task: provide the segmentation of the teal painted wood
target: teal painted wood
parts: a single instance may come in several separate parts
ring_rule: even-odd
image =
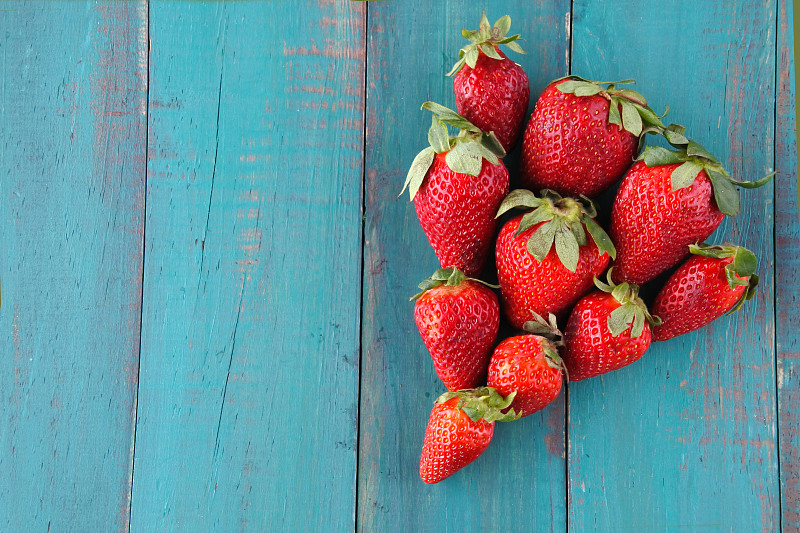
[[[155,2],[151,4],[150,113],[142,351],[131,531],[345,531],[354,529],[358,379],[364,69],[364,4],[340,1],[311,4],[276,2]]]
[[[459,31],[463,28],[477,29],[482,9],[466,1],[448,1],[420,10],[417,4],[405,2],[371,2],[368,7],[368,83],[366,207],[358,501],[358,529],[365,532],[564,531],[565,517],[564,396],[542,412],[512,424],[498,424],[492,444],[478,460],[460,472],[432,487],[419,479],[419,459],[427,420],[435,398],[444,391],[413,322],[413,304],[408,300],[421,280],[427,277],[439,266],[407,197],[397,198],[411,161],[427,141],[430,114],[419,107],[427,99],[455,108],[451,79],[445,77],[465,42]],[[528,55],[514,57],[529,74],[533,94],[542,90],[548,81],[567,72],[569,2],[515,2],[494,7],[487,14],[492,22],[507,12],[512,18],[512,33],[521,33]]]
[[[4,2],[0,8],[0,53],[2,69],[0,96],[0,275],[3,295],[0,311],[0,482],[0,531],[128,531],[140,316],[146,113],[147,8],[145,2],[44,2]]]
[[[743,211],[736,219],[726,221],[709,241],[741,243],[754,251],[760,259],[761,288],[758,297],[737,314],[722,319],[706,329],[653,346],[638,363],[599,379],[571,384],[569,415],[570,530],[575,531],[774,531],[779,528],[779,504],[774,333],[773,184],[756,191],[742,191]],[[774,164],[775,56],[776,2],[695,2],[689,11],[684,3],[626,1],[578,2],[574,6],[573,37],[573,73],[600,79],[637,78],[638,87],[657,111],[670,105],[669,121],[687,125],[689,134],[717,154],[736,178],[753,180],[768,173]]]
[[[798,188],[797,163],[793,13],[793,2],[780,0],[778,12],[778,67],[776,168],[775,225],[775,276],[777,372],[779,397],[778,412],[780,455],[782,532],[800,532],[800,414],[800,318],[797,313],[800,296],[800,237],[798,213]]]

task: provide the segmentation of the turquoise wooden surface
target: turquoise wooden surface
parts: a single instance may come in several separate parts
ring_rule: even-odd
[[[423,8],[409,2],[292,1],[8,2],[0,4],[0,281],[0,531],[488,531],[800,531],[800,380],[797,308],[800,248],[798,233],[792,5],[787,0],[686,2],[557,0],[549,3],[514,0],[483,6],[460,0],[444,0]],[[498,427],[491,447],[475,464],[432,488],[418,480],[418,459],[430,406],[442,389],[415,328],[408,296],[438,266],[406,197],[397,197],[411,159],[426,141],[429,115],[418,107],[427,99],[453,106],[451,79],[444,77],[462,45],[461,28],[474,28],[484,7],[492,20],[508,12],[528,54],[515,57],[531,78],[532,102],[548,81],[568,72],[605,79],[634,77],[657,111],[670,105],[668,120],[682,123],[744,180],[778,170],[774,185],[743,193],[744,213],[723,225],[712,238],[749,245],[760,256],[761,291],[743,311],[699,332],[654,346],[639,363],[605,377],[573,384],[543,413]]]
[[[0,269],[3,296],[0,315],[0,531],[92,531],[127,530],[133,451],[141,305],[143,205],[145,184],[147,68],[146,5],[84,2],[5,2],[0,7],[0,53],[2,64],[0,155]]]

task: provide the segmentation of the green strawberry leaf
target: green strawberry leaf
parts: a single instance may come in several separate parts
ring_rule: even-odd
[[[761,187],[767,183],[776,175],[776,171],[773,172],[755,181],[740,181],[729,178],[734,185],[742,187],[748,189],[753,189]]]
[[[436,154],[435,150],[431,147],[427,147],[417,154],[408,172],[401,194],[408,188],[410,196],[410,200],[413,200],[422,184],[433,161]]]
[[[757,268],[758,261],[754,253],[747,249],[740,246],[737,246],[734,253],[733,260],[729,265],[736,274],[742,277],[748,277],[754,274]]]
[[[626,99],[620,99],[622,110],[622,120],[624,129],[629,132],[638,137],[641,134],[643,126],[642,119],[638,111],[630,101]]]
[[[436,115],[432,115],[432,124],[428,133],[428,141],[436,153],[444,153],[450,150],[450,136],[446,125]]]
[[[740,210],[740,201],[738,192],[733,184],[727,176],[715,170],[707,169],[706,172],[712,184],[715,199],[718,209],[724,214],[730,216],[736,216]]]
[[[621,129],[623,129],[622,117],[619,109],[619,105],[612,101],[612,105],[609,106],[608,123],[616,125]]]
[[[573,79],[567,79],[559,84],[555,87],[561,92],[564,93],[573,94],[578,87],[589,85],[593,85],[585,81],[581,81]]]
[[[683,135],[683,131],[685,131],[685,127],[679,126],[682,131],[675,131],[668,128],[678,125],[672,124],[666,129],[662,132],[664,136],[670,144],[676,147],[681,148],[686,146],[690,142],[688,138]]]
[[[499,161],[498,156],[481,143],[476,141],[477,142],[472,142],[472,149],[484,159],[485,159],[494,165],[498,165]]]
[[[681,153],[661,147],[653,146],[647,146],[639,158],[638,159],[643,160],[648,167],[652,167],[657,166],[673,164],[685,161],[685,157]]]
[[[585,217],[581,220],[597,246],[600,253],[602,254],[607,253],[612,259],[616,259],[616,249],[611,239],[602,227],[591,218]]]
[[[607,320],[607,325],[612,336],[616,337],[629,328],[635,317],[634,307],[630,305],[622,305],[610,313]]]
[[[498,53],[496,49],[492,44],[485,43],[479,45],[481,51],[487,56],[493,59],[502,60],[502,56]]]
[[[614,91],[615,95],[617,95],[643,108],[647,106],[647,102],[643,95],[636,91],[631,89],[624,88],[622,89],[615,89]]]
[[[702,146],[698,143],[692,140],[689,140],[686,147],[686,152],[688,156],[694,156],[701,157],[710,161],[718,163],[718,160],[709,152]]]
[[[579,220],[569,221],[568,224],[571,231],[575,237],[577,242],[581,246],[586,246],[587,242],[586,232],[583,223]]]
[[[642,119],[643,123],[649,126],[659,129],[664,128],[663,124],[658,115],[648,107],[645,107],[634,103],[633,105],[639,114]]]
[[[551,220],[538,228],[529,239],[526,246],[528,251],[537,261],[541,263],[551,250],[558,226],[555,222]]]
[[[571,272],[576,272],[579,258],[579,244],[573,232],[566,225],[561,225],[556,232],[554,237],[556,253],[563,265]]]
[[[519,39],[518,35],[509,38],[513,40],[509,40],[501,43],[504,44],[511,50],[517,53],[522,54],[527,54],[516,41],[515,39]]]
[[[601,86],[593,84],[581,84],[575,88],[574,92],[575,96],[582,97],[592,96],[598,94],[604,90]]]
[[[500,40],[504,38],[507,34],[510,29],[511,25],[511,19],[509,15],[505,15],[497,20],[494,25],[492,29],[492,38],[495,40]]]
[[[538,224],[552,219],[552,212],[546,209],[536,208],[534,210],[527,213],[523,216],[515,233],[515,237],[532,227]]]
[[[753,298],[757,291],[757,287],[759,282],[759,278],[756,274],[752,274],[749,279],[748,287],[742,295],[742,296],[734,305],[725,315],[731,314],[738,310],[743,306],[744,302],[749,300]]]
[[[704,167],[693,161],[686,161],[672,171],[671,176],[671,183],[673,191],[689,187],[693,184],[699,173]]]
[[[433,112],[440,120],[449,125],[461,130],[465,130],[472,133],[482,133],[481,130],[474,125],[467,119],[456,112],[435,102],[427,101],[422,104],[421,108]]]
[[[546,201],[538,197],[532,192],[526,189],[515,189],[510,192],[503,200],[500,205],[496,217],[499,217],[506,212],[517,207],[534,208],[546,204]]]
[[[475,148],[476,144],[471,142],[462,142],[456,144],[445,156],[445,160],[448,166],[453,172],[475,176],[479,176],[483,161],[483,157]]]
[[[645,322],[645,314],[642,310],[637,308],[634,312],[634,316],[631,334],[631,338],[638,338],[643,333]]]
[[[611,296],[620,304],[625,304],[629,297],[629,292],[632,290],[629,284],[625,282],[620,284],[612,287]]]
[[[502,145],[493,132],[486,133],[482,133],[479,143],[484,147],[499,158],[505,157],[506,152]]]

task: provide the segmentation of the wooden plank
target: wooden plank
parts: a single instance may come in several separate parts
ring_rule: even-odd
[[[0,11],[0,55],[2,59],[2,88],[0,92],[0,274],[3,292],[0,324],[0,531],[128,531],[139,339],[144,205],[147,57],[147,7],[145,2],[4,2]]]
[[[368,82],[366,212],[359,463],[358,530],[367,532],[394,531],[438,532],[481,531],[564,531],[565,517],[564,396],[541,413],[510,425],[497,426],[492,445],[477,461],[455,475],[431,487],[419,480],[419,458],[428,416],[435,398],[444,391],[413,322],[413,305],[407,300],[421,281],[439,266],[407,197],[397,198],[412,158],[425,145],[431,116],[419,107],[427,99],[455,108],[451,79],[445,77],[465,41],[460,33],[462,28],[476,29],[482,10],[470,2],[449,0],[424,10],[409,2],[370,2],[368,16]],[[532,94],[539,94],[547,82],[567,72],[569,2],[505,2],[502,9],[486,13],[492,22],[504,14],[512,16],[512,31],[528,39],[523,45],[529,54],[515,57],[529,75]]]
[[[741,243],[754,251],[760,259],[761,288],[758,297],[737,314],[720,320],[709,328],[653,346],[639,363],[605,377],[570,386],[569,439],[570,506],[569,521],[571,531],[660,531],[684,528],[693,531],[776,531],[779,519],[774,332],[773,184],[756,191],[743,191],[743,212],[717,230],[711,241]],[[717,154],[736,178],[753,179],[770,172],[774,155],[775,58],[775,1],[695,2],[689,10],[684,3],[652,1],[578,1],[574,3],[573,73],[596,79],[621,79],[633,77],[656,111],[670,105],[669,121],[687,125],[689,134]]]
[[[364,62],[364,7],[361,3],[328,1],[310,5],[287,0],[267,2],[154,2],[151,6],[150,112],[144,319],[132,521],[133,531],[207,531],[212,530],[343,531],[354,528],[360,286]]]
[[[777,353],[778,413],[780,453],[781,500],[781,524],[783,533],[800,532],[800,422],[798,418],[800,409],[800,319],[797,312],[800,295],[800,243],[798,197],[795,79],[793,16],[793,2],[780,0],[778,11],[778,63],[776,159],[776,190],[781,192],[775,196],[775,297],[777,313],[776,343]]]

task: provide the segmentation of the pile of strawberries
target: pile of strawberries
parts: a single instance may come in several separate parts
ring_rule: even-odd
[[[429,145],[414,158],[403,189],[408,189],[422,227],[442,267],[420,284],[413,316],[439,377],[449,391],[437,398],[428,423],[420,463],[420,476],[426,483],[437,483],[476,459],[488,447],[496,421],[513,421],[541,410],[557,397],[565,380],[579,381],[621,368],[641,358],[652,341],[662,341],[700,328],[752,298],[757,283],[755,255],[740,246],[704,244],[725,217],[739,213],[738,187],[754,188],[765,184],[772,175],[753,182],[734,181],[719,161],[676,124],[665,125],[639,92],[617,86],[633,82],[596,82],[571,75],[554,81],[541,94],[524,128],[530,94],[528,79],[520,66],[507,58],[500,46],[522,54],[518,35],[508,36],[511,18],[504,16],[491,27],[484,13],[478,30],[461,32],[469,41],[452,71],[457,112],[429,101],[421,107],[432,112]],[[594,198],[621,181],[605,229],[598,221]],[[519,188],[510,191],[511,176],[502,159],[522,136],[519,172],[513,177]],[[638,293],[640,286],[673,271],[648,308]],[[672,148],[643,145],[647,133],[663,137]],[[497,278],[498,286],[480,280]]]

